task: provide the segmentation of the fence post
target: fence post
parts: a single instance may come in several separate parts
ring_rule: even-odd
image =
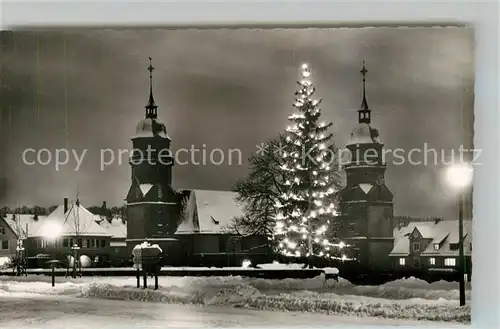
[[[141,268],[137,267],[136,275],[137,287],[138,288],[140,288],[140,269]]]
[[[52,265],[52,287],[56,286],[55,285],[55,267],[56,266]]]

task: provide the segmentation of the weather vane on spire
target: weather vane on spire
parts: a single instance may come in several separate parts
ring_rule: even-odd
[[[363,61],[362,64],[362,70],[361,68],[360,72],[362,75],[362,83],[363,81],[362,90],[362,103],[360,109],[358,110],[359,114],[359,115],[358,119],[359,123],[367,123],[369,124],[371,120],[370,115],[370,111],[367,103],[366,96],[365,88],[366,80],[366,75],[368,71],[365,65],[365,61]]]
[[[149,57],[149,61],[150,63],[148,69],[148,70],[150,73],[150,89],[152,89],[152,73],[154,69],[154,67],[152,65],[152,59],[153,58]]]
[[[362,64],[362,68],[360,72],[361,72],[363,76],[363,80],[365,80],[366,73],[369,71],[367,70],[365,65],[365,61],[363,61]]]
[[[158,117],[156,111],[157,107],[154,100],[152,86],[153,82],[152,81],[152,73],[154,69],[152,65],[152,59],[153,58],[149,57],[149,65],[147,69],[150,73],[150,92],[148,104],[146,106],[146,118],[154,118]]]

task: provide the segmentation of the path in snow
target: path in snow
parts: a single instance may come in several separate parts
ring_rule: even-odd
[[[25,328],[82,328],[125,328],[197,327],[299,326],[306,327],[313,325],[317,326],[348,325],[384,325],[407,326],[412,325],[435,326],[440,323],[371,318],[369,317],[359,318],[348,316],[332,316],[320,314],[313,314],[289,312],[272,312],[230,308],[226,307],[213,307],[167,304],[145,303],[134,301],[100,300],[79,298],[63,296],[52,296],[18,293],[3,294],[0,304],[0,327],[4,329]],[[445,323],[445,327],[461,328],[467,325]]]

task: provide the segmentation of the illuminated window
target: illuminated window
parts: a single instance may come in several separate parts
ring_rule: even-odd
[[[429,264],[431,265],[435,265],[435,258],[429,258]]]
[[[440,244],[436,243],[434,245],[434,250],[436,250],[436,251],[440,249],[439,245]]]
[[[454,258],[446,258],[444,261],[445,266],[456,266],[456,259]]]
[[[404,266],[405,264],[405,258],[400,258],[399,260],[399,264],[400,266]]]

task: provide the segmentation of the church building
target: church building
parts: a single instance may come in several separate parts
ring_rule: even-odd
[[[393,195],[385,183],[384,177],[386,169],[386,164],[383,157],[383,143],[380,138],[379,131],[371,126],[371,115],[366,96],[366,76],[367,70],[364,63],[361,71],[362,77],[362,101],[358,113],[358,122],[351,134],[346,146],[352,156],[344,166],[346,177],[346,184],[340,194],[340,204],[339,209],[340,216],[337,220],[339,226],[337,236],[357,250],[357,258],[367,272],[391,270],[391,261],[388,256],[394,245],[393,230]]]
[[[164,262],[169,264],[188,265],[228,264],[241,266],[242,260],[263,257],[267,254],[267,238],[262,236],[239,236],[231,232],[230,225],[234,218],[243,215],[242,206],[235,201],[236,193],[227,191],[185,190],[172,188],[172,172],[174,161],[171,150],[171,141],[164,123],[158,119],[158,109],[153,96],[153,68],[150,57],[149,74],[149,100],[145,108],[145,118],[138,122],[135,135],[132,137],[133,151],[129,161],[131,168],[131,183],[126,199],[127,233],[126,244],[129,255],[135,246],[146,240],[150,243],[159,245],[164,251]]]
[[[174,163],[170,150],[171,141],[167,133],[165,124],[157,118],[157,106],[153,98],[152,77],[153,67],[150,62],[148,69],[150,73],[150,81],[149,100],[146,106],[145,118],[137,124],[135,136],[132,137],[133,151],[129,161],[131,166],[131,185],[126,198],[127,208],[127,241],[134,245],[143,241],[146,237],[153,243],[161,240],[163,236],[175,233],[180,213],[180,200],[178,195],[171,186],[172,180],[172,167]]]

